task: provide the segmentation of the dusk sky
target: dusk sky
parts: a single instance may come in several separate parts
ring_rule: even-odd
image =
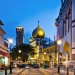
[[[45,32],[45,37],[47,37],[53,40],[54,40],[54,35],[56,35],[55,19],[58,17],[59,12],[61,4],[61,0],[0,0],[0,20],[4,23],[4,27],[3,25],[2,27],[6,33],[4,37],[8,39],[8,38],[12,37],[10,38],[13,38],[14,42],[13,43],[15,46],[16,42],[16,27],[18,26],[22,26],[24,29],[24,37],[25,43],[28,43],[28,40],[32,34],[33,30],[38,26],[38,19],[39,21],[40,26]]]

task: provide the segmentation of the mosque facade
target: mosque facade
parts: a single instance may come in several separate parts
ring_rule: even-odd
[[[32,32],[32,37],[30,37],[29,41],[31,46],[33,46],[35,48],[35,50],[37,53],[36,55],[34,55],[34,57],[30,57],[30,59],[29,59],[32,63],[38,63],[40,67],[42,63],[43,65],[46,64],[47,66],[52,66],[50,64],[55,64],[53,63],[55,59],[55,56],[57,58],[57,54],[55,53],[55,50],[57,50],[56,47],[54,46],[54,43],[49,43],[49,44],[46,44],[45,40],[44,41],[45,33],[44,30],[40,27],[40,25],[39,25],[39,21],[38,21],[38,26],[33,30],[33,32]],[[53,58],[53,60],[52,61],[50,61],[50,56],[52,56],[51,60]],[[52,63],[51,62],[52,62]]]

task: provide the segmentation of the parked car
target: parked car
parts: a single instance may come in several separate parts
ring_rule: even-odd
[[[29,65],[26,65],[25,68],[28,69],[29,67]]]
[[[33,67],[33,64],[26,64],[30,67]]]
[[[33,68],[39,68],[39,64],[33,64]]]
[[[21,64],[17,67],[21,68],[25,68],[26,64]]]

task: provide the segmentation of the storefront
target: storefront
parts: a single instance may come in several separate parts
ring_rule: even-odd
[[[0,51],[0,68],[1,68],[5,66],[9,66],[9,59],[10,55],[9,54],[2,51]]]

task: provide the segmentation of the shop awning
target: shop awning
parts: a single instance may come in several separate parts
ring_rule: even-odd
[[[46,51],[57,50],[57,46],[49,46],[51,47],[44,48],[43,51]]]
[[[69,53],[70,53],[70,44],[69,46],[68,42],[65,42],[63,49],[64,50]]]
[[[10,54],[8,53],[6,53],[2,51],[0,51],[0,56],[5,57],[10,57]]]

